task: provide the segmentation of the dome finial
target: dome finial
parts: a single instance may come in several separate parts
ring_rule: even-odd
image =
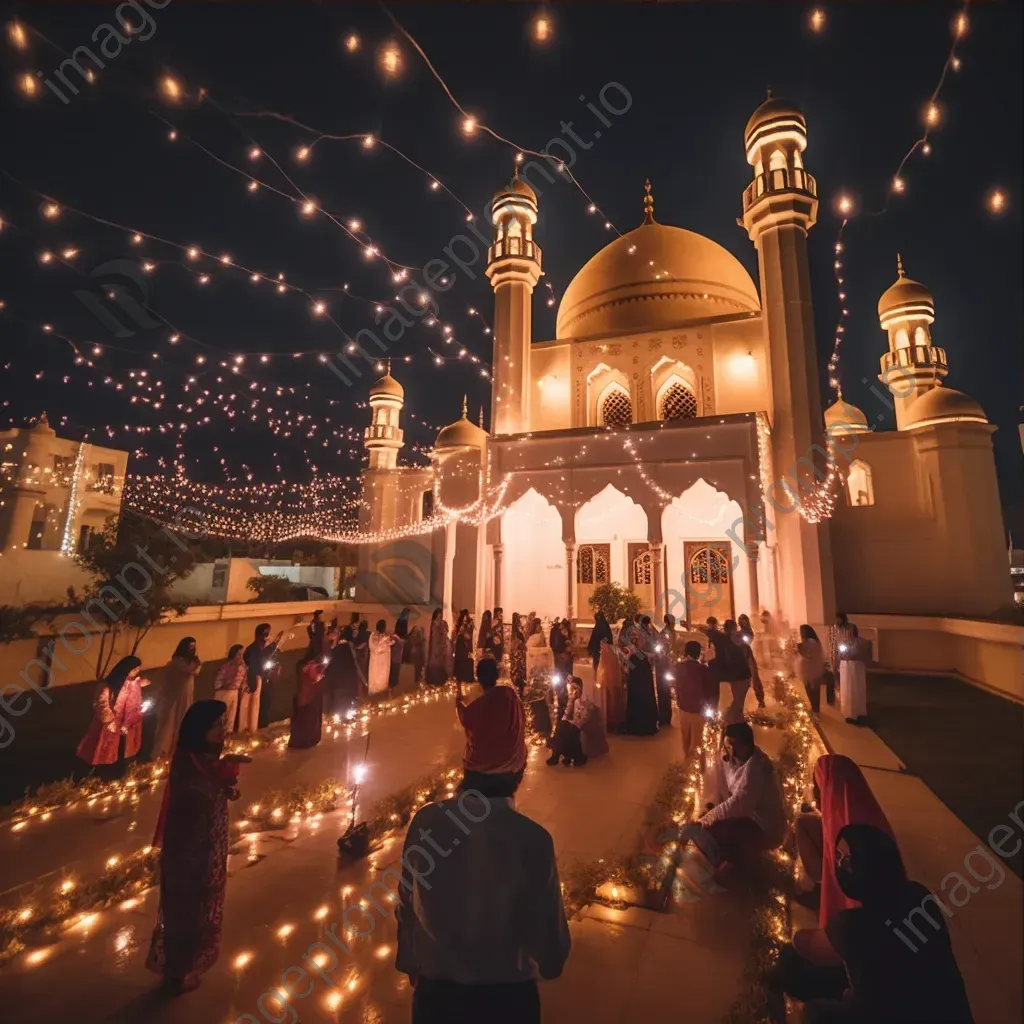
[[[650,224],[654,223],[654,199],[652,193],[652,187],[650,179],[645,180],[645,194],[643,202],[644,206],[644,224]]]
[[[772,90],[770,86],[766,87],[766,97],[769,101],[773,98],[773,94]]]
[[[479,426],[482,430],[484,427],[484,408],[482,404],[479,408],[479,415],[478,420]]]
[[[386,362],[385,371],[385,375],[390,376],[391,374],[391,357],[387,357]]]
[[[898,278],[904,278],[905,274],[902,262],[901,254],[897,253],[897,262]]]
[[[468,401],[467,396],[468,395],[464,394],[462,404],[462,418],[468,418]]]

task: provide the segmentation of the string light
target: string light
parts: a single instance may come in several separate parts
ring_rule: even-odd
[[[531,23],[531,32],[534,42],[545,45],[551,42],[553,38],[553,22],[550,13],[543,9],[535,14]]]
[[[176,79],[169,75],[165,75],[160,80],[160,91],[164,98],[173,102],[178,102],[183,96],[183,89],[180,83]]]
[[[17,81],[19,91],[25,96],[29,98],[35,97],[40,91],[39,85],[35,76],[27,71],[18,76]]]
[[[354,32],[350,32],[345,38],[343,44],[347,52],[354,53],[360,49],[361,45],[361,41],[358,35]]]
[[[1008,204],[1006,193],[1001,188],[993,188],[989,192],[986,198],[986,206],[989,212],[996,215],[1000,215],[1006,211]]]
[[[15,48],[23,51],[28,49],[29,42],[27,33],[23,25],[18,20],[13,20],[8,23],[7,29],[8,39]]]
[[[402,71],[403,61],[401,49],[394,40],[389,40],[382,45],[378,52],[378,64],[379,68],[386,78],[395,78],[400,75]]]
[[[819,7],[811,10],[807,20],[812,33],[820,33],[825,30],[827,21],[825,11]]]

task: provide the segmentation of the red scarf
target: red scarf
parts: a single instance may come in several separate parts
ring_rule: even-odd
[[[163,794],[161,807],[152,843],[153,847],[162,848],[165,827],[170,801],[174,764],[187,757],[198,772],[227,789],[233,789],[237,783],[240,765],[207,755],[205,756],[190,750],[176,752],[169,777]]]

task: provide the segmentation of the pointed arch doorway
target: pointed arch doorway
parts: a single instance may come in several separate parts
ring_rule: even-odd
[[[684,541],[684,548],[688,596],[689,616],[692,622],[700,623],[713,616],[720,622],[734,617],[734,599],[731,568],[732,554],[729,542]]]

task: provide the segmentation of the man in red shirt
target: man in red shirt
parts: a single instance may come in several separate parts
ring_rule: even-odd
[[[674,671],[674,686],[677,706],[679,710],[684,762],[700,744],[705,720],[706,708],[718,709],[718,686],[710,668],[699,660],[703,651],[698,641],[688,641],[684,647],[684,658],[676,664]]]
[[[466,704],[460,688],[456,701],[456,710],[467,737],[463,768],[467,771],[489,774],[522,772],[526,766],[525,722],[521,699],[513,687],[497,686],[498,664],[493,658],[483,657],[477,665],[477,680],[484,691],[474,702]]]

